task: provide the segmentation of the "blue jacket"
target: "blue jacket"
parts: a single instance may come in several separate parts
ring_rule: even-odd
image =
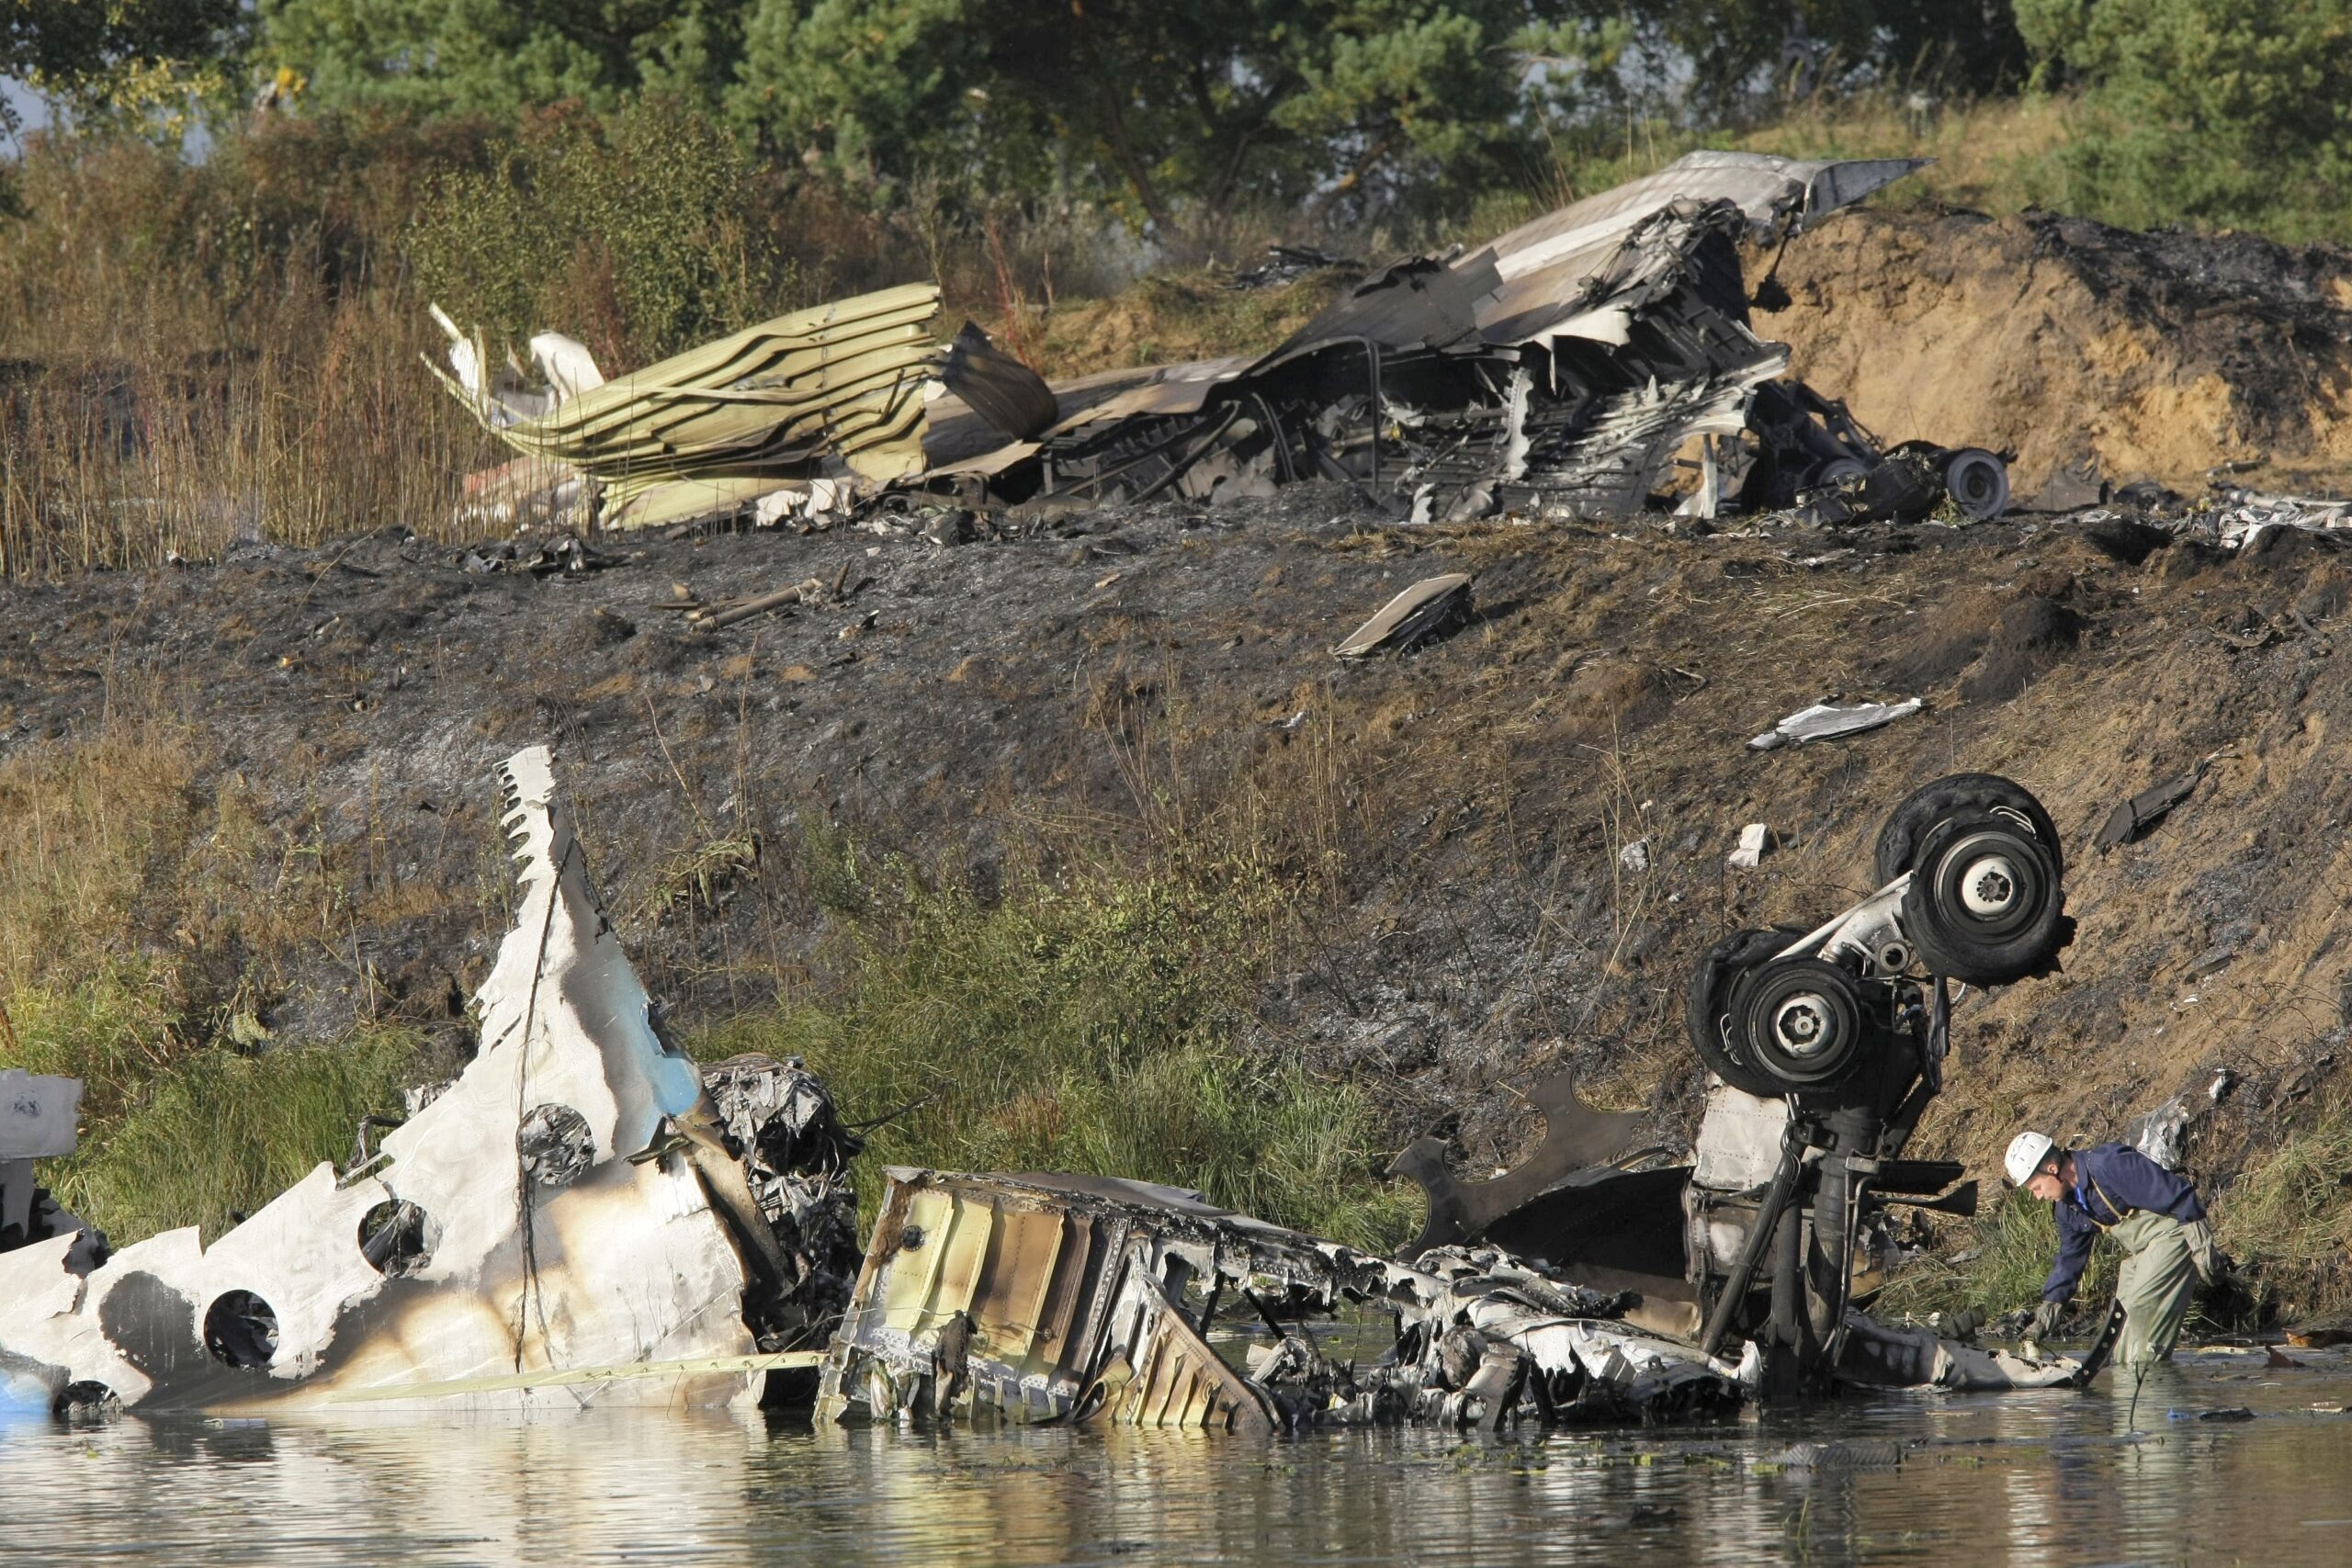
[[[2185,1224],[2204,1218],[2204,1212],[2190,1181],[2164,1168],[2128,1145],[2110,1143],[2074,1152],[2075,1184],[2053,1203],[2060,1237],[2060,1249],[2042,1292],[2043,1301],[2070,1301],[2098,1234],[2139,1211],[2165,1214]]]

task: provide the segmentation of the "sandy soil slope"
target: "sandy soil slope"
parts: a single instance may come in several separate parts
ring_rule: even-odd
[[[2352,484],[2352,254],[2326,246],[2286,247],[2249,235],[2134,234],[2078,219],[2035,215],[1996,220],[1959,212],[1930,218],[1863,209],[1838,213],[1791,244],[1778,269],[1792,306],[1757,318],[1758,332],[1793,345],[1792,372],[1848,403],[1865,424],[1891,441],[1916,436],[2015,450],[2018,494],[2030,494],[2060,466],[2092,455],[2110,480],[2152,478],[2193,495],[2218,464],[2248,463],[2258,479],[2279,488]]]

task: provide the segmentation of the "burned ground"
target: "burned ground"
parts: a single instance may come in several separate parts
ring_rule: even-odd
[[[1502,525],[1411,530],[1358,515],[1339,491],[1302,487],[1213,514],[1171,505],[999,522],[998,537],[946,548],[916,532],[775,533],[610,542],[611,569],[547,577],[469,570],[447,551],[384,535],[139,576],[100,575],[0,593],[0,761],[86,739],[139,709],[188,727],[192,799],[248,789],[265,815],[316,819],[318,848],[352,874],[342,928],[277,952],[228,953],[278,1043],[390,1013],[463,1037],[457,1012],[504,920],[481,779],[506,749],[545,739],[565,759],[594,863],[650,985],[688,1029],[839,977],[821,877],[794,847],[830,834],[987,889],[1004,861],[1137,831],[1157,813],[1279,818],[1295,878],[1319,852],[1337,876],[1264,981],[1242,1049],[1292,1055],[1371,1088],[1398,1145],[1434,1125],[1482,1171],[1517,1154],[1531,1130],[1517,1092],[1555,1062],[1579,1068],[1596,1102],[1647,1109],[1668,1142],[1691,1131],[1701,1076],[1680,1035],[1680,989],[1697,953],[1729,926],[1815,919],[1868,889],[1870,844],[1891,805],[1930,775],[1984,768],[2030,783],[2064,831],[2079,936],[2062,976],[1960,1007],[1957,1069],[1917,1152],[1989,1163],[2021,1115],[2094,1137],[2229,1067],[2234,1085],[2189,1148],[2209,1180],[2236,1170],[2322,1101],[2347,1035],[2336,922],[2349,886],[2341,828],[2352,807],[2330,732],[2352,722],[2352,691],[2333,654],[2351,567],[2329,538],[2276,529],[2235,558],[2187,542],[2117,551],[2109,525],[2061,522],[1703,536]],[[1476,575],[1474,623],[1410,658],[1340,665],[1328,647],[1407,581],[1456,569]],[[1928,713],[1860,738],[1754,754],[1742,741],[1829,692],[1928,699]],[[843,584],[841,601],[695,634],[664,603],[754,592],[810,577]],[[2088,840],[2113,803],[2209,757],[2205,782],[2154,834],[2100,856]],[[1748,821],[1770,824],[1779,846],[1754,873],[1726,872],[1723,856]],[[1646,872],[1618,858],[1640,838]]]
[[[2352,1025],[2336,933],[2352,791],[2331,765],[2352,701],[2334,656],[2352,575],[2333,537],[2273,528],[2235,555],[2188,541],[2130,509],[1979,525],[1705,531],[1705,524],[1396,525],[1330,485],[1295,484],[1262,501],[999,510],[963,528],[918,511],[811,533],[630,534],[596,541],[604,570],[528,571],[539,540],[469,551],[390,529],[306,550],[241,545],[217,562],[0,587],[0,801],[34,812],[81,779],[83,832],[153,818],[106,844],[130,927],[110,946],[167,965],[184,1034],[268,1053],[386,1020],[425,1031],[447,1071],[472,1047],[463,1009],[506,921],[504,864],[481,784],[496,758],[534,740],[555,746],[607,905],[673,1026],[689,1033],[855,984],[855,910],[880,869],[989,905],[1002,889],[1119,875],[1126,849],[1170,842],[1280,892],[1281,931],[1243,955],[1247,1002],[1217,1047],[1356,1087],[1392,1150],[1435,1129],[1473,1172],[1509,1163],[1532,1133],[1522,1089],[1565,1062],[1598,1104],[1643,1109],[1669,1145],[1691,1133],[1701,1076],[1681,1034],[1681,989],[1698,954],[1728,928],[1819,919],[1866,891],[1878,824],[1921,781],[1961,770],[2010,773],[2041,795],[2065,835],[2077,939],[2060,976],[1962,1001],[1953,1080],[1912,1152],[1963,1156],[1984,1171],[2021,1117],[2064,1139],[2117,1135],[2129,1118],[2186,1095],[2191,1169],[2218,1184],[2322,1113]],[[1795,344],[1795,368],[1883,434],[2015,446],[2021,492],[2087,450],[2110,481],[2147,475],[2191,491],[2209,464],[2251,453],[2279,474],[2343,481],[2352,266],[2340,252],[2113,231],[2074,220],[1848,212],[1792,242],[1778,268],[1794,303],[1756,325]],[[1475,619],[1411,657],[1342,663],[1329,649],[1408,582],[1455,570],[1475,575]],[[1856,738],[1756,753],[1743,742],[1826,694],[1927,701],[1927,713]],[[2194,793],[2143,839],[2098,854],[2090,839],[2117,801],[2199,769]],[[681,609],[814,581],[823,597],[709,633]],[[0,923],[23,985],[82,952]],[[1728,871],[1724,854],[1753,821],[1777,844],[1756,871]],[[138,746],[144,771],[117,779],[107,747]]]

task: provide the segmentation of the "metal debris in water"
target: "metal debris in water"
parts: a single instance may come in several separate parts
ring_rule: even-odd
[[[521,884],[516,917],[476,998],[482,1044],[462,1073],[386,1135],[362,1167],[322,1165],[209,1246],[190,1227],[123,1247],[82,1279],[72,1269],[75,1236],[62,1234],[0,1255],[0,1368],[62,1408],[131,1407],[245,1411],[352,1402],[572,1408],[590,1400],[683,1405],[747,1403],[759,1393],[764,1345],[820,1341],[842,1292],[840,1233],[854,1205],[822,1092],[796,1067],[735,1062],[713,1091],[692,1062],[662,1041],[646,995],[601,905],[544,748],[528,749],[501,765],[501,799]],[[610,1373],[641,1362],[674,1370],[643,1377]]]

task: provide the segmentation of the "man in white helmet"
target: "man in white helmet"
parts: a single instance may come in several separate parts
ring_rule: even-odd
[[[2030,1131],[2019,1134],[2007,1149],[2005,1164],[2009,1181],[2053,1205],[2061,1244],[2032,1324],[2032,1337],[2044,1339],[2054,1332],[2098,1235],[2106,1233],[2124,1250],[2116,1295],[2127,1313],[2115,1357],[2122,1367],[2140,1367],[2168,1359],[2188,1310],[2197,1279],[2213,1280],[2217,1266],[2211,1234],[2193,1185],[2126,1145],[2112,1143],[2071,1152],[2058,1148],[2047,1135]]]

